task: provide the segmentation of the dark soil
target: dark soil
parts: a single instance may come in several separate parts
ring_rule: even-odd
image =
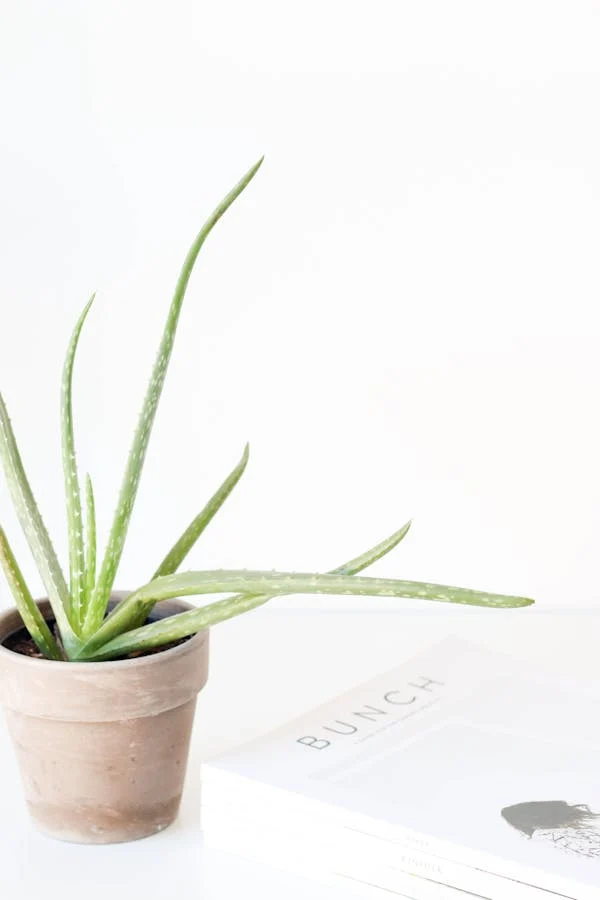
[[[41,659],[45,658],[39,650],[25,629],[21,630],[10,635],[2,642],[2,646],[16,653],[34,658]]]
[[[15,653],[37,659],[45,659],[44,655],[40,652],[35,643],[31,638],[27,630],[24,628],[11,634],[2,642],[2,646]],[[152,655],[165,651],[184,643],[190,639],[190,637],[186,637],[161,646],[142,651],[134,651],[117,659],[130,659]],[[55,622],[49,620],[47,624],[52,632],[56,634],[55,627]],[[149,624],[154,619],[148,619],[145,624]]]

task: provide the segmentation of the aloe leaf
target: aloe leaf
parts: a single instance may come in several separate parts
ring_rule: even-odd
[[[240,594],[236,597],[218,601],[200,608],[181,613],[171,617],[142,626],[118,635],[100,646],[94,638],[81,650],[78,660],[85,661],[103,661],[125,656],[138,651],[144,652],[197,633],[203,629],[217,624],[261,606],[273,597],[273,595]]]
[[[221,600],[197,610],[193,610],[141,627],[137,627],[137,622],[143,623],[154,605],[154,600],[145,605],[134,626],[128,626],[129,630],[105,644],[94,658],[107,659],[137,651],[144,651],[188,636],[206,627],[258,607],[272,599],[273,594],[238,594],[225,600]],[[403,527],[368,551],[332,570],[330,574],[356,574],[373,564],[397,546],[407,534],[411,526],[410,520]],[[128,602],[126,597],[122,604]]]
[[[70,597],[64,576],[25,473],[12,427],[4,401],[0,394],[0,456],[13,503],[33,556],[45,586],[67,655],[70,659],[78,648],[80,643],[71,625],[68,614],[70,606]]]
[[[396,547],[407,536],[412,524],[412,520],[410,520],[390,536],[366,552],[344,564],[330,571],[328,574],[354,575],[362,571],[376,562]]]
[[[412,521],[408,521],[404,526],[383,541],[359,556],[330,571],[330,574],[342,574],[353,575],[371,565],[395,548],[406,535],[410,528]],[[119,632],[130,631],[143,625],[155,604],[155,600],[151,599],[142,604],[138,605],[137,611],[128,604],[129,597],[125,597],[115,608],[110,615],[112,620],[117,614],[120,625]],[[251,595],[250,599],[258,601],[250,608],[263,604],[274,597],[270,594]],[[249,598],[246,593],[228,599],[232,601],[245,601]]]
[[[132,593],[119,609],[115,609],[97,633],[82,647],[81,655],[85,656],[96,651],[123,630],[123,623],[128,621],[132,611],[137,615],[148,601],[158,601],[190,595],[242,592],[246,594],[268,594],[272,596],[283,596],[291,594],[323,594],[409,598],[495,608],[513,608],[531,605],[533,601],[527,598],[495,594],[439,584],[348,575],[277,572],[242,570],[216,570],[203,572],[189,572],[161,577]],[[221,611],[229,610],[225,619],[250,609],[251,598],[243,597],[224,601]]]
[[[204,225],[193,243],[184,262],[177,284],[153,369],[127,463],[115,514],[107,546],[91,602],[88,609],[84,629],[86,635],[92,634],[102,623],[122,553],[152,428],[175,338],[180,312],[192,271],[202,246],[215,225],[253,178],[262,163],[262,159],[253,166],[213,212]]]
[[[238,483],[246,468],[249,457],[249,446],[247,443],[240,461],[217,490],[202,510],[194,519],[163,560],[154,574],[153,579],[174,573],[179,567],[205,529]]]
[[[82,612],[85,590],[85,566],[81,499],[74,440],[72,404],[72,386],[74,362],[78,344],[83,325],[95,298],[93,294],[84,309],[75,327],[69,343],[63,369],[62,379],[61,398],[62,452],[68,527],[70,574],[71,620],[75,629],[79,630],[82,624]]]
[[[212,519],[221,507],[239,481],[246,468],[249,456],[249,446],[247,443],[240,461],[197,516],[193,520],[176,543],[171,549],[154,574],[153,579],[164,575],[171,574],[177,570]],[[144,623],[148,613],[154,604],[149,604],[130,625],[131,629],[140,626]]]
[[[348,575],[244,570],[213,570],[209,571],[195,571],[161,577],[140,588],[130,595],[126,602],[133,606],[152,600],[156,602],[181,596],[236,592],[253,593],[271,593],[274,597],[292,594],[323,594],[412,598],[487,607],[506,607],[511,608],[531,605],[533,601],[527,598],[496,594],[458,587],[422,582]]]
[[[61,660],[62,656],[59,647],[32,596],[26,584],[3,529],[0,526],[0,562],[25,627],[41,653],[48,659]]]
[[[96,572],[96,524],[95,503],[93,487],[89,473],[86,477],[86,544],[85,567],[85,591],[84,612],[93,594],[95,584]]]

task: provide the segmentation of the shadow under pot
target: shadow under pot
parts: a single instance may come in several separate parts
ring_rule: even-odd
[[[18,759],[26,800],[33,823],[45,834],[64,841],[101,844],[135,840],[161,831],[176,819],[182,794],[197,696],[208,680],[209,630],[202,631],[172,648],[146,656],[109,662],[71,663],[32,658],[9,649],[4,643],[24,626],[15,608],[0,614],[0,699]],[[182,601],[169,601],[156,606],[152,619],[165,618],[193,607]],[[45,599],[37,603],[45,618],[52,619],[50,604]],[[114,603],[126,594],[114,593]]]

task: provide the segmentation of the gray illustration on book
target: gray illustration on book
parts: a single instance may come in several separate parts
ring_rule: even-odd
[[[547,842],[568,854],[592,858],[600,858],[600,814],[594,813],[586,804],[570,805],[563,801],[542,801],[521,803],[503,808],[501,814],[505,821],[528,839]]]

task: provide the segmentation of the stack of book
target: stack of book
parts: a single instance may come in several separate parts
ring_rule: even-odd
[[[600,900],[600,686],[570,680],[557,658],[556,673],[548,673],[452,637],[408,662],[353,689],[267,735],[208,762],[203,769],[202,818],[206,844],[330,883],[343,884],[365,896],[397,896],[422,900],[451,900],[469,896],[500,900]]]

